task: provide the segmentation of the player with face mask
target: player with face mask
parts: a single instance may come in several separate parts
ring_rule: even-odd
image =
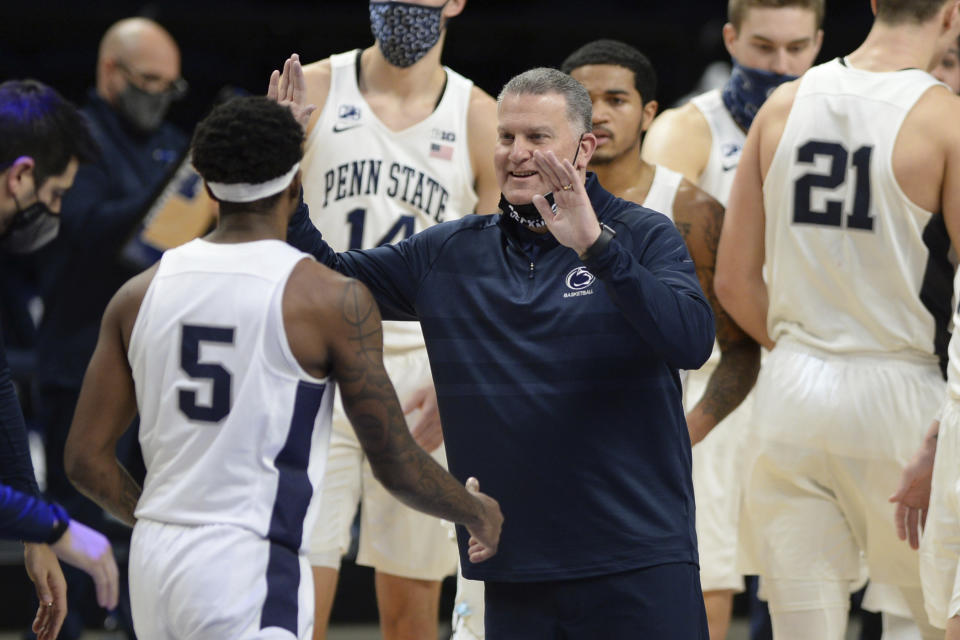
[[[368,6],[374,43],[366,48],[338,54],[303,67],[308,101],[318,108],[309,122],[303,164],[304,198],[325,239],[339,250],[364,249],[399,241],[439,222],[470,214],[495,212],[499,193],[492,162],[496,131],[496,105],[491,97],[440,61],[448,21],[463,12],[467,0],[417,0],[412,2],[372,1]],[[334,411],[334,424],[319,521],[312,534],[310,559],[315,579],[316,619],[315,638],[324,638],[336,588],[341,557],[349,547],[350,529],[359,501],[361,507],[358,563],[374,567],[382,633],[387,640],[436,637],[441,579],[456,572],[456,551],[447,526],[437,519],[414,512],[391,497],[375,479],[339,404]],[[398,392],[414,438],[443,465],[446,459],[429,365],[419,324],[386,322],[383,351],[387,370]]]

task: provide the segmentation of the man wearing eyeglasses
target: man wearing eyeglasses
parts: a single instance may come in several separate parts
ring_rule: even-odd
[[[38,416],[46,436],[48,495],[64,506],[74,518],[107,534],[122,546],[129,539],[129,530],[115,521],[106,521],[102,510],[70,486],[63,467],[64,446],[84,374],[96,343],[100,319],[112,295],[141,268],[125,264],[119,257],[120,250],[141,221],[164,182],[185,151],[188,141],[181,131],[163,120],[172,102],[185,94],[186,86],[181,76],[179,48],[170,34],[157,23],[140,17],[118,21],[106,31],[100,44],[95,87],[82,110],[103,153],[100,162],[80,167],[72,189],[63,200],[60,235],[40,256],[39,267],[45,313],[39,331],[37,372]],[[78,638],[82,632],[82,602],[93,586],[83,574],[67,571],[70,615],[64,625],[61,638]],[[135,432],[117,453],[129,469],[143,469]],[[122,600],[120,622],[125,627],[129,620]]]

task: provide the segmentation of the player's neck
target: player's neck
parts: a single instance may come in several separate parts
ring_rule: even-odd
[[[221,217],[217,228],[205,237],[207,241],[218,243],[240,243],[271,239],[286,241],[287,225],[287,219],[276,212],[265,213],[259,212],[237,212]]]
[[[856,69],[879,72],[915,68],[927,70],[936,62],[935,58],[938,32],[935,25],[926,24],[916,25],[899,25],[893,26],[880,22],[876,22],[862,45],[847,57],[849,64]]]
[[[361,69],[359,82],[361,94],[390,94],[402,99],[427,94],[431,96],[438,95],[443,88],[447,76],[440,63],[442,40],[421,59],[409,67],[403,68],[390,64],[384,57],[376,44],[361,52]]]
[[[611,161],[603,163],[594,162],[589,165],[589,170],[595,172],[599,182],[604,188],[615,196],[635,201],[645,199],[650,187],[655,172],[654,167],[640,158],[639,144]]]

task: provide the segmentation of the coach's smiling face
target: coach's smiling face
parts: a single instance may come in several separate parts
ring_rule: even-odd
[[[497,176],[501,191],[508,201],[517,205],[531,203],[534,195],[544,195],[552,190],[538,173],[532,154],[538,150],[544,154],[552,150],[558,158],[573,160],[576,154],[576,166],[579,171],[588,163],[595,145],[586,140],[578,142],[580,138],[568,117],[566,98],[558,93],[540,94],[506,94],[498,107],[498,137],[494,159]]]

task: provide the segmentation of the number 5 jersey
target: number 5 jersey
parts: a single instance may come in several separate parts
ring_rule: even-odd
[[[306,143],[302,165],[304,194],[312,220],[334,250],[366,249],[399,241],[437,223],[473,214],[477,202],[467,137],[467,115],[473,83],[445,66],[446,84],[436,108],[427,118],[401,131],[392,131],[378,119],[363,97],[358,86],[360,50],[331,56],[331,85],[325,105]],[[395,352],[424,347],[418,322],[384,322],[384,351]]]
[[[218,245],[199,239],[165,252],[139,310],[127,349],[140,413],[140,436],[147,473],[135,517],[180,525],[226,524],[241,527],[294,551],[305,549],[303,532],[311,529],[320,500],[312,500],[326,464],[334,387],[331,380],[313,378],[300,367],[289,348],[284,326],[281,302],[286,282],[296,263],[310,257],[277,240]]]
[[[763,186],[765,211],[766,277],[769,289],[768,330],[774,340],[787,337],[813,347],[837,353],[888,353],[921,360],[934,360],[945,355],[953,270],[947,258],[949,242],[941,215],[921,209],[907,198],[895,179],[892,164],[894,146],[906,116],[923,94],[939,82],[926,72],[914,69],[891,72],[873,72],[851,68],[845,60],[837,59],[809,70],[803,77]]]

